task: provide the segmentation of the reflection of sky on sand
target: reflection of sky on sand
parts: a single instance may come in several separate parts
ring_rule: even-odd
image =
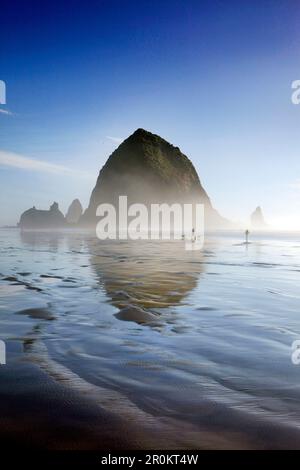
[[[0,289],[6,288],[11,294],[0,297],[1,331],[3,338],[19,338],[27,352],[34,349],[34,340],[43,342],[53,360],[78,374],[88,382],[98,386],[104,386],[128,396],[141,407],[161,416],[172,416],[184,421],[220,430],[226,427],[233,432],[242,432],[258,440],[268,430],[269,439],[281,439],[286,428],[294,429],[300,423],[298,383],[299,369],[290,361],[291,343],[300,336],[299,293],[300,248],[297,236],[251,236],[251,242],[246,248],[242,243],[243,234],[223,234],[207,239],[203,252],[187,252],[182,242],[121,242],[105,243],[88,234],[45,234],[12,232],[0,232],[1,266]],[[19,314],[23,309],[46,309],[56,318],[49,321],[34,311],[33,315]],[[135,319],[139,309],[154,314],[156,318],[141,324]],[[129,308],[133,308],[125,318],[117,314]]]

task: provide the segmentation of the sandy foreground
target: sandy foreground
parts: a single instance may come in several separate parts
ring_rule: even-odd
[[[114,391],[100,388],[87,383],[71,372],[47,359],[46,354],[32,355],[29,361],[20,351],[17,343],[10,342],[11,358],[7,366],[1,366],[0,375],[0,437],[3,444],[12,445],[16,448],[47,450],[115,450],[138,449],[253,449],[276,448],[299,448],[300,432],[293,429],[273,426],[250,421],[246,424],[244,416],[229,416],[227,426],[222,430],[207,425],[207,416],[203,415],[203,423],[188,423],[164,417],[153,416],[138,407],[127,398]]]

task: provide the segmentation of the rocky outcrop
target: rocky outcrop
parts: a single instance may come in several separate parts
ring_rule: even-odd
[[[260,229],[266,228],[267,225],[264,218],[262,210],[260,206],[259,205],[251,215],[251,224],[253,228]]]
[[[117,205],[119,196],[125,194],[128,198],[128,204],[141,203],[148,205],[154,203],[201,203],[205,204],[206,227],[225,227],[231,225],[228,221],[220,216],[213,207],[209,198],[199,179],[198,175],[191,161],[181,151],[160,137],[142,129],[138,129],[117,148],[109,158],[99,174],[95,187],[92,192],[89,205],[81,219],[81,224],[93,226],[97,223],[96,210],[99,204],[106,203]]]
[[[66,222],[69,224],[77,224],[82,214],[83,210],[82,206],[79,200],[80,199],[75,199],[70,205],[66,215]]]
[[[63,214],[59,209],[58,203],[55,202],[51,205],[49,210],[39,210],[34,207],[24,212],[21,216],[20,221],[18,225],[21,229],[50,229],[60,228],[65,226],[65,219]]]

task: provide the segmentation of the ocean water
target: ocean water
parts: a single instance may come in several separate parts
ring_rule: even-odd
[[[0,338],[7,344],[7,366],[0,366],[0,375],[10,368],[16,358],[23,363],[32,363],[55,380],[97,399],[103,407],[131,419],[148,420],[153,429],[157,423],[171,423],[184,447],[276,448],[300,445],[300,367],[292,363],[292,343],[300,338],[300,234],[250,234],[250,245],[243,244],[243,234],[238,232],[206,235],[204,250],[186,251],[183,241],[139,241],[105,242],[97,240],[93,233],[37,233],[2,229],[0,235]],[[22,366],[19,386],[22,391]],[[169,433],[165,429],[162,439]]]

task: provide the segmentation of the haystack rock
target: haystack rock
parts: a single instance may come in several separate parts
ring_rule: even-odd
[[[66,219],[67,223],[72,224],[77,224],[82,214],[83,210],[82,206],[79,200],[80,199],[75,199],[70,205],[66,215]]]
[[[210,200],[200,181],[197,173],[192,163],[181,151],[160,137],[142,129],[138,129],[129,137],[113,152],[100,172],[95,186],[92,192],[89,205],[81,219],[82,225],[93,226],[97,223],[96,210],[100,203],[109,203],[118,206],[119,196],[125,194],[128,198],[128,204],[139,203],[147,205],[154,203],[203,203],[205,207],[205,228],[229,227],[230,223],[225,219],[213,208]]]
[[[266,228],[267,225],[264,218],[262,210],[260,206],[259,205],[251,215],[251,224],[253,228],[259,229]]]
[[[49,210],[39,210],[34,207],[26,211],[21,215],[20,220],[18,226],[23,229],[45,229],[52,228],[50,229],[60,228],[65,226],[65,219],[63,214],[59,209],[58,203],[55,202],[51,205]]]

